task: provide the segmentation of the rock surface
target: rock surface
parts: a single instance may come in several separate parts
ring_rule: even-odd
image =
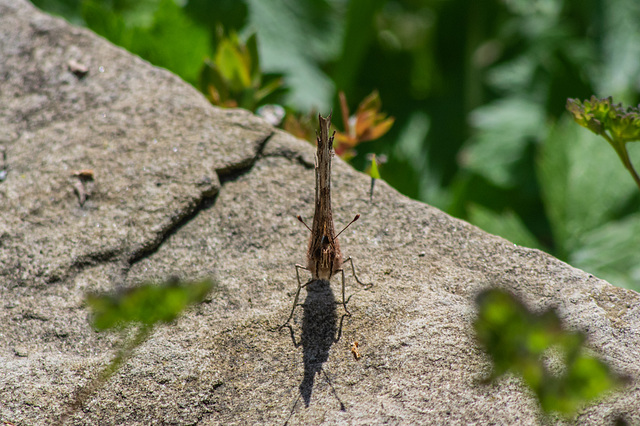
[[[246,111],[214,109],[197,91],[166,71],[154,67],[89,32],[42,13],[24,0],[0,0],[0,143],[6,157],[0,164],[7,177],[0,182],[0,420],[14,424],[45,425],[57,422],[78,389],[112,358],[120,337],[91,330],[83,294],[174,276],[189,279],[213,275],[219,286],[207,302],[192,309],[172,325],[160,327],[111,380],[68,423],[73,424],[311,424],[507,424],[562,423],[561,419],[542,417],[532,395],[517,377],[505,378],[492,387],[479,384],[492,367],[472,334],[475,294],[487,286],[499,286],[518,294],[531,308],[557,307],[568,327],[588,333],[590,348],[619,372],[632,377],[629,387],[583,409],[576,417],[577,424],[610,424],[618,418],[640,425],[640,297],[573,268],[541,252],[516,246],[400,194],[380,181],[372,202],[368,198],[369,180],[336,158],[333,169],[334,215],[338,229],[359,211],[363,217],[340,237],[343,253],[354,258],[361,278],[375,285],[364,292],[347,276],[351,316],[341,320],[343,308],[333,302],[340,285],[308,287],[305,309],[297,309],[293,328],[296,347],[287,329],[275,333],[269,328],[287,319],[296,285],[294,263],[304,263],[308,232],[296,220],[297,213],[310,220],[313,213],[313,146],[273,128]],[[83,181],[73,172],[91,169],[94,181]],[[349,347],[358,340],[362,359],[355,361]],[[89,69],[84,77],[77,66]]]

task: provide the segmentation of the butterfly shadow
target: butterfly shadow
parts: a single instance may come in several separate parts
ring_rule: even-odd
[[[330,348],[334,343],[338,342],[341,336],[343,320],[348,314],[343,314],[338,322],[337,305],[342,303],[337,303],[329,282],[325,280],[312,280],[304,286],[307,291],[306,300],[300,305],[303,309],[302,328],[300,340],[296,342],[293,326],[287,324],[295,347],[303,347],[303,357],[304,375],[299,387],[300,394],[292,408],[292,415],[300,398],[304,401],[305,406],[308,407],[310,403],[316,376],[322,372],[334,395],[339,402],[341,411],[346,409],[339,397],[329,377],[323,368],[323,364],[328,360]]]

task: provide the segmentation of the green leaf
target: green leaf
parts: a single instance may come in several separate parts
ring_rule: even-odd
[[[49,13],[58,15],[63,17],[75,25],[83,25],[84,23],[81,10],[81,0],[32,0],[31,2],[37,7]]]
[[[248,54],[250,67],[249,72],[251,79],[251,85],[254,87],[260,87],[262,79],[262,71],[260,67],[260,59],[258,51],[257,40],[256,33],[253,33],[247,40],[245,44]]]
[[[599,16],[603,28],[600,48],[602,55],[599,64],[601,73],[597,81],[597,92],[609,94],[625,102],[636,102],[638,92],[637,77],[640,73],[640,11],[637,0],[618,0],[614,2],[607,2],[606,12]]]
[[[210,44],[211,35],[208,30],[195,24],[173,0],[162,0],[154,16],[153,25],[149,28],[140,27],[136,28],[135,36],[130,45],[125,47],[156,65],[163,67],[177,74],[185,80],[193,84],[197,82],[201,67],[204,59],[212,54]]]
[[[158,66],[164,67],[191,83],[197,83],[203,60],[210,55],[210,35],[209,31],[193,23],[173,0],[155,0],[148,2],[144,8],[133,9],[128,15],[117,13],[100,2],[93,0],[84,0],[82,9],[83,17],[89,27],[115,44],[119,45]],[[151,18],[147,18],[151,10],[155,10]]]
[[[253,100],[255,105],[261,105],[268,97],[277,93],[285,92],[287,90],[283,86],[284,82],[282,76],[264,76],[264,85],[257,89],[253,95]]]
[[[614,219],[636,194],[637,189],[624,168],[620,164],[616,154],[601,138],[571,123],[570,118],[566,116],[552,127],[542,147],[537,169],[545,206],[551,225],[557,247],[557,255],[565,259],[585,245],[585,236]]]
[[[601,394],[614,386],[614,380],[612,380],[612,376],[610,368],[603,362],[586,354],[582,354],[570,364],[570,368],[567,372],[567,381],[570,388],[574,389],[576,395],[579,399],[590,400],[597,397]]]
[[[519,300],[504,290],[496,289],[489,289],[480,293],[477,298],[478,316],[473,324],[479,341],[493,361],[496,370],[490,379],[495,380],[503,374],[510,372],[520,375],[528,386],[533,390],[545,412],[555,411],[568,416],[573,415],[580,407],[598,397],[622,384],[626,380],[612,372],[608,365],[596,358],[586,353],[584,346],[585,339],[583,334],[564,330],[556,312],[552,309],[539,313],[532,312]],[[557,374],[549,370],[542,358],[552,348],[557,348],[565,355],[565,364]]]
[[[201,69],[200,78],[200,90],[205,94],[209,93],[209,86],[213,87],[219,95],[219,102],[213,102],[217,104],[223,104],[229,97],[229,93],[227,85],[223,77],[214,63],[206,59]]]
[[[621,219],[608,223],[589,232],[582,237],[583,245],[570,254],[569,261],[572,265],[589,272],[617,286],[620,286],[640,291],[640,212]]]
[[[497,65],[487,70],[487,80],[490,85],[497,90],[504,92],[516,92],[520,91],[520,93],[530,87],[536,75],[536,71],[540,63],[534,52],[528,51],[506,62]]]
[[[345,33],[342,42],[342,53],[340,58],[336,65],[336,69],[334,74],[337,87],[343,90],[347,88],[353,87],[353,80],[370,46],[375,39],[376,35],[374,23],[375,16],[382,8],[386,2],[385,0],[351,0],[348,4]]]
[[[428,199],[432,205],[444,210],[449,200],[438,180],[438,173],[427,166],[429,161],[429,154],[425,152],[424,141],[429,133],[431,126],[431,118],[420,110],[414,110],[406,119],[399,131],[389,156],[393,160],[385,164],[385,179],[390,184],[405,194],[411,194],[415,198]],[[418,192],[420,188],[424,189],[422,193]]]
[[[88,0],[82,1],[82,16],[88,27],[98,34],[106,38],[115,44],[125,47],[125,49],[131,38],[131,31],[127,29],[124,20],[114,12],[96,1]]]
[[[250,67],[251,67],[249,55],[242,51],[237,36],[233,33],[230,37],[222,39],[218,45],[215,58],[215,63],[225,81],[228,83],[231,90],[237,92],[241,92],[251,87],[251,82]]]
[[[212,29],[223,26],[226,31],[232,31],[239,32],[246,24],[248,12],[247,1],[243,0],[189,0],[187,1],[181,0],[182,4],[186,3],[183,8],[190,18],[202,26]]]
[[[470,222],[488,232],[502,237],[518,245],[533,248],[543,249],[542,245],[536,238],[527,228],[520,218],[513,211],[507,211],[499,213],[477,204],[471,204],[468,206],[469,212],[469,218]]]
[[[380,179],[380,175],[376,158],[375,154],[371,154],[371,161],[369,169],[367,174],[373,179]]]
[[[161,322],[170,322],[177,318],[188,305],[201,302],[214,286],[213,282],[207,280],[193,283],[182,283],[174,281],[160,285],[146,284],[136,287],[123,290],[115,294],[96,294],[88,295],[86,300],[93,313],[92,323],[96,329],[101,330],[128,325],[132,323],[140,323],[148,326]]]
[[[520,98],[513,97],[500,100],[474,110],[471,115],[471,123],[475,130],[475,134],[468,143],[462,154],[462,162],[464,167],[484,177],[498,186],[509,188],[517,184],[518,165],[528,145],[541,139],[544,134],[546,122],[543,108],[536,103]]]
[[[140,27],[148,27],[152,25],[154,19],[154,15],[157,11],[160,4],[163,0],[124,0],[106,1],[102,0],[101,2],[103,6],[111,8],[109,9],[123,18],[126,24],[129,28]]]
[[[579,124],[604,137],[610,143],[614,145],[614,149],[620,149],[619,145],[629,142],[640,140],[640,111],[636,108],[626,108],[620,103],[615,105],[611,97],[599,99],[593,96],[589,100],[581,101],[577,99],[567,99],[567,109],[573,116],[575,121]]]
[[[310,1],[288,0],[246,0],[250,10],[248,29],[257,33],[259,37],[258,47],[263,72],[284,74],[286,83],[291,89],[285,102],[288,106],[302,111],[319,110],[329,110],[335,91],[335,85],[324,72],[320,65],[336,58],[339,54],[341,31],[340,22],[336,21],[332,12],[332,4],[326,0]]]

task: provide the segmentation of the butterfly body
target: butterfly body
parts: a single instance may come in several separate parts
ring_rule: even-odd
[[[343,231],[360,217],[358,213],[354,218],[343,230],[336,234],[332,215],[331,202],[331,158],[333,154],[333,135],[329,136],[331,115],[325,118],[319,114],[320,130],[317,136],[317,149],[315,163],[315,176],[316,180],[315,195],[315,210],[311,229],[300,216],[296,216],[311,232],[307,254],[307,262],[306,266],[295,264],[298,284],[292,309],[288,319],[280,328],[287,326],[292,318],[299,299],[301,289],[313,282],[320,280],[329,281],[336,273],[340,272],[342,276],[342,303],[347,315],[351,315],[347,309],[347,299],[345,295],[345,275],[343,265],[349,261],[356,282],[365,288],[369,288],[372,284],[365,284],[358,279],[351,257],[343,259],[338,241],[338,237]],[[300,281],[299,269],[305,269],[311,272],[311,279],[305,284]]]
[[[319,116],[320,126],[320,131],[317,138],[317,148],[315,166],[316,177],[315,208],[307,257],[307,267],[312,275],[312,279],[318,279],[329,280],[342,266],[342,256],[335,232],[331,206],[331,158],[333,154],[333,136],[329,136],[330,116],[326,118]]]

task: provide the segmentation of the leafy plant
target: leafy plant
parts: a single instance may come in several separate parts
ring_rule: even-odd
[[[382,102],[378,92],[374,91],[361,101],[355,114],[350,116],[346,97],[344,92],[339,92],[341,113],[344,131],[336,130],[334,140],[335,154],[348,161],[355,155],[353,148],[362,143],[378,139],[387,133],[394,123],[394,119],[381,112]],[[314,142],[315,138],[316,118],[317,114],[314,110],[308,114],[301,114],[291,110],[287,115],[283,124],[283,128],[295,136]]]
[[[89,28],[106,38],[156,65],[169,69],[190,83],[195,84],[205,58],[211,54],[210,35],[207,29],[194,24],[181,7],[176,4],[174,0],[149,0],[141,2],[120,1],[111,3],[97,0],[82,0],[81,5],[82,17]]]
[[[588,100],[582,101],[575,99],[567,99],[567,110],[572,114],[575,121],[582,126],[603,137],[614,149],[640,189],[640,178],[632,165],[626,145],[629,142],[640,141],[640,110],[636,107],[623,107],[622,103],[614,104],[611,97],[600,99],[593,96]]]
[[[317,117],[318,113],[314,110],[308,113],[302,113],[291,110],[288,110],[285,116],[282,124],[282,128],[289,133],[299,138],[315,143],[315,134],[317,126]]]
[[[267,76],[262,73],[260,67],[256,34],[251,35],[244,44],[240,42],[237,35],[233,32],[227,37],[222,37],[217,46],[216,52],[213,60],[206,60],[200,75],[200,85],[202,90],[213,104],[224,107],[240,107],[254,111],[265,102],[266,98],[278,91],[283,92],[283,81],[281,76],[275,75]]]
[[[554,254],[575,266],[607,280],[615,285],[638,289],[640,268],[640,236],[637,231],[640,224],[640,215],[637,210],[639,196],[638,189],[624,168],[619,166],[619,160],[611,149],[600,137],[577,126],[567,114],[550,128],[537,158],[537,170],[546,213],[553,233]]]
[[[558,412],[566,416],[571,416],[584,405],[600,397],[622,385],[627,380],[613,372],[606,363],[587,353],[585,346],[586,338],[584,334],[565,330],[556,312],[552,308],[540,313],[530,312],[524,304],[507,292],[497,289],[488,289],[478,295],[477,302],[479,313],[474,325],[478,339],[489,355],[493,363],[494,369],[487,381],[491,382],[508,373],[520,375],[526,384],[533,390],[544,412]],[[555,368],[551,368],[549,360],[553,358],[552,349],[556,349],[560,359],[555,361]]]
[[[139,327],[134,336],[123,343],[116,355],[106,367],[87,385],[78,391],[67,412],[63,417],[62,422],[83,406],[86,400],[94,393],[99,390],[120,367],[124,362],[130,358],[134,350],[146,341],[151,334],[155,326],[160,323],[169,323],[175,320],[189,305],[201,303],[214,287],[214,282],[207,280],[189,283],[175,280],[158,285],[152,284],[143,284],[133,288],[125,289],[113,294],[91,294],[86,296],[86,302],[92,312],[91,321],[94,328],[99,331],[114,329],[123,329],[134,326]]]
[[[346,96],[343,91],[339,93],[344,131],[336,131],[335,138],[335,151],[338,156],[347,159],[354,156],[353,148],[360,143],[377,139],[381,137],[389,131],[394,122],[394,118],[380,112],[382,106],[382,102],[378,92],[374,90],[359,105],[355,115],[350,116]]]
[[[372,91],[359,105],[355,115],[350,116],[346,96],[343,91],[339,93],[341,111],[344,131],[335,130],[334,146],[336,154],[348,162],[355,154],[354,148],[363,142],[375,140],[381,137],[388,132],[394,123],[394,119],[381,112],[382,102],[377,91]],[[315,142],[315,112],[308,114],[297,114],[291,111],[284,119],[283,128],[294,136]],[[378,156],[372,153],[368,156],[370,163],[365,172],[371,177],[370,198],[372,198],[376,180],[381,178],[379,166],[386,161],[386,155]]]

